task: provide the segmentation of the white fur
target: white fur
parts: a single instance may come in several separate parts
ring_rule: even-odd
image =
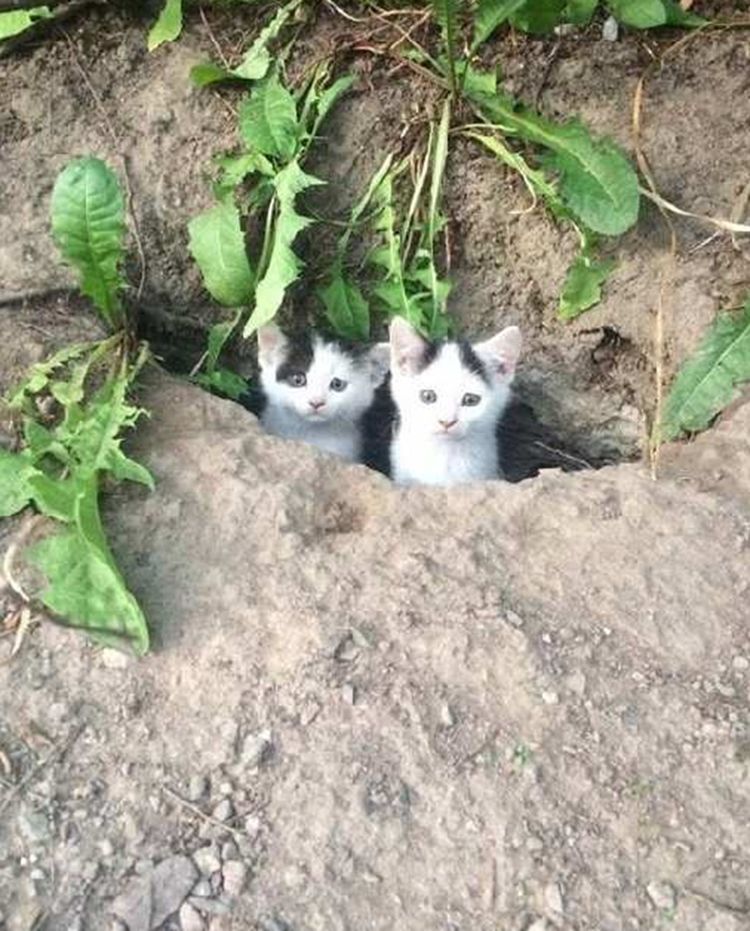
[[[509,327],[490,340],[472,346],[491,374],[491,385],[462,365],[458,344],[447,342],[427,367],[421,368],[427,343],[404,321],[396,317],[391,326],[391,391],[399,413],[399,423],[391,448],[392,478],[400,484],[452,485],[500,477],[496,432],[498,422],[510,399],[510,388],[521,347],[520,331],[515,327]],[[427,404],[419,397],[423,390],[433,391],[437,397],[434,403]],[[481,401],[475,406],[461,404],[466,394],[478,395]]]
[[[305,442],[351,461],[356,461],[360,458],[361,440],[360,419],[372,402],[375,389],[382,382],[385,372],[382,349],[375,349],[356,360],[317,335],[313,335],[313,361],[306,374],[306,384],[300,388],[276,379],[277,368],[285,361],[287,339],[277,327],[271,325],[260,329],[258,334],[260,378],[267,402],[260,421],[268,432],[280,437]],[[329,386],[335,377],[348,383],[344,391],[336,392]],[[324,404],[317,411],[312,407],[311,402]]]

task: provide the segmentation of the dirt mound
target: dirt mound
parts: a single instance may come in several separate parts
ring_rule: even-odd
[[[731,489],[707,478],[653,481],[636,465],[573,475],[552,474],[516,486],[494,483],[457,492],[397,490],[373,473],[262,435],[250,415],[183,384],[158,378],[143,397],[154,417],[139,433],[136,450],[157,476],[157,493],[124,487],[109,499],[109,527],[127,578],[156,626],[157,653],[126,666],[74,634],[46,625],[27,643],[22,660],[0,667],[4,749],[31,780],[3,811],[0,891],[10,929],[25,928],[41,906],[49,929],[109,928],[111,900],[133,927],[140,927],[127,906],[157,862],[188,853],[208,872],[187,882],[171,910],[200,882],[192,900],[221,928],[522,929],[546,915],[550,928],[654,927],[669,914],[675,928],[740,928],[750,901],[742,850],[747,849],[748,665],[747,611],[750,529],[742,513],[750,496],[750,459],[745,448],[750,406],[744,405],[717,433],[736,466]],[[228,862],[249,865],[249,887],[232,900],[226,891]],[[53,758],[35,774],[32,761],[51,752]]]

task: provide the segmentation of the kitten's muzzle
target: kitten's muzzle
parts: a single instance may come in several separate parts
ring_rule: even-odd
[[[314,412],[318,412],[325,406],[326,402],[325,400],[315,399],[308,402],[310,407]]]

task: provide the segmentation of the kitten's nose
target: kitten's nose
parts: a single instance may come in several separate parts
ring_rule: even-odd
[[[314,400],[309,400],[309,404],[312,409],[316,411],[324,407],[327,401],[323,400],[316,399]]]
[[[451,429],[457,423],[457,419],[453,419],[451,420],[439,420],[440,425],[447,431]]]

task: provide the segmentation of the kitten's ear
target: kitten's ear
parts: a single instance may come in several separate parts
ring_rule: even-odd
[[[391,365],[392,369],[406,375],[413,375],[419,371],[427,349],[428,344],[416,330],[402,318],[396,316],[389,326]]]
[[[474,347],[479,354],[490,363],[493,371],[500,379],[512,379],[522,350],[522,336],[520,330],[517,326],[509,326],[490,339],[479,344]]]
[[[287,339],[279,328],[273,324],[269,324],[259,328],[257,332],[258,346],[258,358],[261,368],[271,366],[278,361],[280,355],[287,343]]]
[[[381,384],[388,372],[390,367],[390,344],[387,342],[381,342],[373,345],[368,352],[368,357],[371,380],[376,386]]]

